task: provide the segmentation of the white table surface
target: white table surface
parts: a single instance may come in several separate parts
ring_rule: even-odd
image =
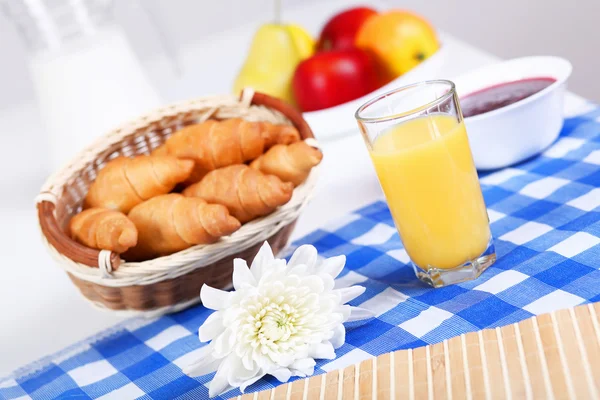
[[[44,143],[39,141],[28,143],[28,133],[41,128],[34,106],[26,104],[13,109],[0,111],[0,124],[6,132],[12,132],[10,146],[26,146],[30,149],[29,168],[20,167],[24,177],[13,196],[3,195],[5,203],[0,210],[0,242],[2,251],[0,285],[0,377],[8,374],[15,369],[94,334],[123,320],[109,313],[96,310],[83,300],[64,272],[54,265],[39,237],[33,201],[42,179],[37,177],[47,174],[43,169]],[[324,158],[316,195],[301,217],[294,233],[294,238],[298,238],[327,222],[382,197],[374,171],[358,130],[349,135],[323,144]],[[444,77],[450,78],[477,67],[497,61],[496,57],[472,47],[451,37],[446,37],[445,42],[449,49],[449,59],[443,72]],[[3,151],[5,165],[23,164],[22,156]],[[9,172],[0,178],[3,189],[16,188]],[[572,109],[579,107],[584,101],[570,94],[565,107]]]

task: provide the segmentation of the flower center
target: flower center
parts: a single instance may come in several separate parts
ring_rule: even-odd
[[[275,342],[288,340],[297,330],[296,325],[295,327],[296,318],[293,311],[287,304],[283,306],[277,305],[279,304],[270,303],[258,313],[256,325],[258,338],[262,345],[264,341]]]

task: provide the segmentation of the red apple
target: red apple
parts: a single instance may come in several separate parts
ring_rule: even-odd
[[[346,49],[354,47],[355,39],[358,31],[364,22],[370,17],[377,14],[376,10],[366,7],[357,7],[342,12],[336,15],[327,22],[322,31],[317,46],[317,51],[323,51],[339,49]]]
[[[302,111],[313,111],[331,107],[353,100],[369,93],[378,88],[378,78],[375,65],[370,55],[365,51],[355,48],[343,50],[335,50],[317,53],[299,64],[295,72],[292,83],[295,98]]]

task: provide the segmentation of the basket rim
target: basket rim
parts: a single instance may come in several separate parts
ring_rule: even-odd
[[[319,166],[313,168],[306,182],[296,187],[291,200],[271,214],[246,224],[232,235],[210,245],[197,245],[171,255],[140,262],[127,262],[121,259],[117,253],[89,248],[74,241],[59,227],[55,214],[55,206],[65,186],[69,185],[78,174],[116,145],[158,124],[167,123],[172,124],[177,117],[190,112],[207,110],[207,118],[217,111],[228,108],[243,109],[249,113],[253,110],[266,109],[272,114],[279,115],[298,129],[301,135],[310,145],[318,147],[312,131],[298,110],[292,106],[274,97],[248,89],[243,91],[240,97],[229,95],[206,96],[165,106],[145,114],[130,122],[126,122],[99,139],[78,154],[66,165],[48,178],[37,199],[38,220],[43,239],[51,254],[65,270],[81,279],[109,286],[128,286],[132,284],[150,284],[185,274],[185,270],[174,274],[172,270],[186,264],[188,271],[199,268],[253,246],[266,233],[277,231],[295,220],[310,198],[316,184]],[[235,248],[231,246],[230,239],[236,243]],[[244,241],[247,245],[241,246]]]

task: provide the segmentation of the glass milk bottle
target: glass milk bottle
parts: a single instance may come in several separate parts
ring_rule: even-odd
[[[155,107],[160,104],[159,97],[147,78],[121,29],[114,23],[111,11],[111,1],[93,0],[11,0],[3,3],[5,12],[15,24],[32,51],[30,68],[48,138],[48,156],[53,170],[64,165],[77,153],[92,143],[95,139],[121,123]]]

